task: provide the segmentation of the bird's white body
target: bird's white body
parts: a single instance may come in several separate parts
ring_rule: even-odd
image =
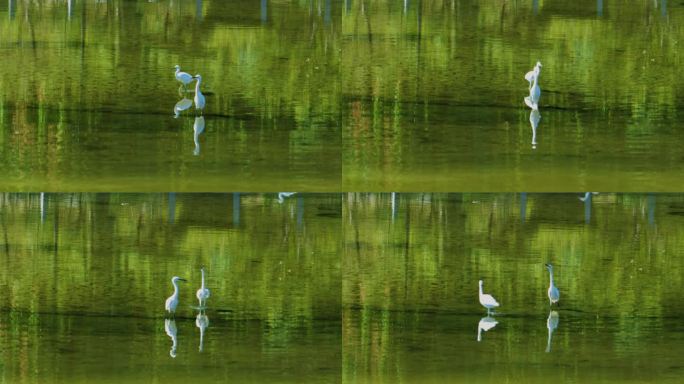
[[[203,339],[205,331],[209,324],[209,320],[204,311],[200,310],[196,318],[196,322],[195,323],[197,327],[200,331],[200,338],[199,351],[202,352],[203,350]]]
[[[541,93],[540,88],[538,84],[538,76],[535,76],[534,79],[532,87],[530,89],[530,96],[529,94],[530,101],[533,106],[532,109],[534,110],[538,110],[538,104],[540,97]]]
[[[586,192],[584,196],[579,198],[579,200],[583,202],[587,201],[588,198],[590,202],[591,201],[590,197],[593,195],[596,195],[600,193],[598,192]]]
[[[479,298],[480,304],[486,308],[487,308],[488,312],[489,313],[492,308],[500,307],[499,306],[500,304],[496,301],[492,295],[483,293],[483,282],[481,279],[479,282]]]
[[[186,281],[178,276],[174,276],[171,280],[174,288],[173,294],[166,300],[165,304],[165,308],[170,314],[174,314],[176,310],[179,300],[179,290],[178,281]]]
[[[201,272],[202,276],[201,283],[202,283],[201,288],[197,290],[196,295],[199,301],[199,306],[201,310],[206,305],[206,301],[210,296],[210,291],[207,287],[206,289],[205,280],[205,275],[204,268],[201,268]]]
[[[201,110],[202,112],[205,106],[205,98],[203,94],[201,92],[200,88],[202,77],[198,74],[195,76],[196,80],[195,92],[194,101],[196,110]]]
[[[540,62],[538,61],[532,71],[527,72],[524,77],[529,83],[529,88],[531,88],[533,83],[534,78],[539,75],[541,66],[542,66]]]
[[[540,86],[539,88],[538,80],[540,72],[542,65],[538,61],[533,70],[528,72],[525,76],[525,78],[529,83],[529,96],[525,98],[525,104],[534,110],[538,110],[538,105],[541,93]]]
[[[556,328],[557,328],[559,321],[559,316],[557,312],[555,311],[551,311],[548,318],[547,319],[547,327],[548,331],[547,346],[546,351],[547,353],[551,351],[551,345],[552,335]]]
[[[282,204],[284,202],[284,198],[289,197],[297,193],[295,192],[279,192],[278,195],[278,202]]]
[[[485,330],[485,332],[495,327],[498,323],[493,317],[487,316],[482,318],[479,322],[478,326],[478,330],[477,341],[481,341],[481,332]]]
[[[551,264],[546,264],[546,267],[549,272],[550,276],[550,283],[547,292],[550,301],[550,305],[551,305],[558,302],[559,300],[560,294],[558,289],[555,285],[554,283],[553,272],[553,268]]]
[[[193,76],[185,72],[182,72],[179,65],[175,65],[175,77],[177,81],[178,81],[185,86],[190,83],[193,79]]]

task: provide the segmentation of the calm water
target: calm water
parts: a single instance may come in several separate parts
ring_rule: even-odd
[[[684,39],[684,5],[667,0],[642,2],[589,0],[571,1],[354,1],[349,0],[342,14],[342,72],[344,77],[343,182],[344,190],[463,191],[573,191],[588,190],[637,191],[681,191],[684,187],[681,176],[684,169],[680,148],[684,145],[684,137],[678,132],[684,121],[677,111],[683,107],[680,89],[684,86],[680,44]],[[522,101],[529,92],[524,76],[539,59],[543,64],[539,81],[542,92],[534,135],[529,110]]]
[[[580,202],[578,194],[396,194],[348,194],[344,204],[345,257],[343,267],[343,376],[345,382],[606,382],[680,382],[684,371],[681,358],[684,327],[681,323],[684,307],[680,293],[684,287],[684,262],[678,255],[683,243],[684,195],[659,195],[599,194]],[[543,263],[554,263],[556,283],[561,293],[561,305],[551,317],[546,291],[549,277]],[[484,292],[494,295],[501,305],[489,319],[477,296],[477,280],[484,279]]]
[[[55,1],[38,3],[11,0],[0,5],[0,50],[3,54],[3,75],[0,81],[0,162],[9,165],[0,172],[0,190],[31,191],[155,191],[294,190],[339,191],[341,179],[339,36],[341,6],[329,0],[297,2],[184,0],[152,2],[126,1]],[[193,107],[174,119],[174,108],[181,98],[173,67],[177,64],[190,73],[203,75],[202,90],[206,97],[203,132],[195,137],[195,112]],[[193,99],[193,86],[188,98]]]
[[[191,382],[340,382],[341,349],[341,284],[340,243],[341,201],[339,195],[294,195],[280,200],[272,194],[48,194],[41,198],[39,194],[0,194],[0,291],[0,382],[148,382],[152,381]],[[178,274],[189,281],[181,284],[179,305],[174,323],[164,324],[164,301],[173,291],[170,278]],[[205,265],[211,296],[200,320],[195,292],[200,285],[200,266]],[[208,323],[200,343],[200,326]]]

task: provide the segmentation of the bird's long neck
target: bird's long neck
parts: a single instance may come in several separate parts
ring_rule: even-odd
[[[538,85],[538,83],[539,71],[535,71],[535,75],[533,77],[533,83],[532,87],[534,87]]]
[[[550,276],[550,286],[553,286],[554,282],[553,275],[553,270],[549,270]]]
[[[205,289],[205,273],[203,269],[201,271],[202,278],[201,279],[201,285],[202,289]]]
[[[177,281],[173,281],[174,291],[173,296],[178,296],[179,294],[179,288],[178,283]]]
[[[199,78],[197,78],[196,83],[196,93],[199,92],[200,88],[201,79]]]
[[[479,284],[479,296],[482,296],[483,295],[483,291],[482,284]]]

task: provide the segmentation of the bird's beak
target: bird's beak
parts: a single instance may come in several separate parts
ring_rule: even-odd
[[[183,278],[179,278],[180,281],[186,281],[187,283],[187,280]]]
[[[552,266],[549,264],[545,264],[546,267],[549,268]]]

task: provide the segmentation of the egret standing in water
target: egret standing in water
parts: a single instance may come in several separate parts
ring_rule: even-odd
[[[538,76],[536,76],[535,75],[533,84],[530,89],[530,93],[529,97],[531,102],[533,106],[532,109],[534,110],[538,110],[538,105],[541,93],[540,88],[538,84]]]
[[[178,281],[187,281],[179,276],[174,276],[171,280],[174,287],[174,293],[166,300],[165,305],[165,309],[173,316],[177,307],[179,300],[179,290]]]
[[[205,271],[203,266],[201,269],[201,276],[202,274],[201,283],[201,288],[197,290],[196,295],[199,301],[199,305],[200,309],[204,308],[206,304],[206,300],[210,297],[210,291],[207,287],[206,289],[205,280]]]
[[[193,79],[193,77],[189,74],[185,72],[182,72],[179,65],[175,65],[175,76],[176,80],[180,82],[182,84],[182,88],[187,92],[187,84],[189,84]]]
[[[278,195],[278,201],[281,205],[283,203],[285,198],[293,195],[297,193],[295,192],[279,192]]]
[[[201,93],[200,88],[202,78],[200,74],[195,75],[196,82],[195,91],[194,101],[196,110],[200,110],[202,114],[205,106],[205,98],[203,94]]]
[[[525,102],[528,106],[534,110],[538,110],[538,105],[541,93],[540,88],[538,84],[538,80],[540,73],[541,63],[538,61],[533,70],[529,72],[525,75],[525,79],[530,82],[529,91],[529,96],[525,98]]]
[[[560,296],[558,288],[554,285],[553,272],[553,266],[550,264],[545,264],[546,267],[550,274],[550,282],[549,287],[547,292],[550,301],[550,305],[552,305],[559,302],[559,298]]]
[[[532,87],[534,78],[538,76],[540,72],[540,68],[542,67],[542,64],[538,61],[532,71],[530,71],[525,74],[525,78],[529,83],[529,88],[531,89]]]
[[[487,308],[487,313],[489,314],[491,309],[494,308],[499,307],[500,304],[496,301],[492,295],[483,293],[483,281],[479,279],[479,298],[480,304],[486,308]]]

